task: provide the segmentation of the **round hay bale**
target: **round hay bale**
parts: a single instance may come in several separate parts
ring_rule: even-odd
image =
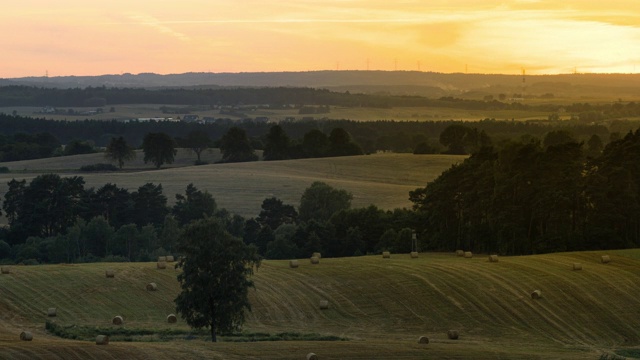
[[[109,343],[109,336],[105,335],[99,335],[97,336],[96,337],[96,345],[108,345]]]
[[[115,273],[114,270],[110,269],[106,269],[108,270],[105,270],[105,277],[108,278],[113,278],[115,277]]]
[[[166,262],[174,262],[175,260],[174,261],[174,256],[169,255],[167,256],[166,257]]]
[[[573,269],[574,271],[578,270],[582,270],[582,264],[580,263],[573,263]]]
[[[472,258],[473,256],[472,252],[468,251],[469,252],[464,252],[464,258]]]
[[[298,260],[290,260],[289,263],[289,267],[292,268],[298,268],[299,266]]]
[[[165,262],[167,261],[166,256],[159,256],[157,261],[160,262]]]
[[[157,262],[157,269],[166,269],[166,262],[164,261],[159,262],[161,261]]]
[[[312,257],[316,257],[320,259],[321,257],[321,253],[319,252],[314,252],[312,255]]]
[[[411,258],[418,258],[419,254],[418,252],[411,252],[410,255]]]
[[[11,272],[11,268],[8,266],[3,266],[0,268],[0,272],[3,274],[10,274]]]
[[[601,256],[601,263],[609,263],[611,260],[609,255],[605,255]]]
[[[459,338],[459,334],[457,330],[448,330],[447,335],[449,339],[453,340],[457,340]]]
[[[464,255],[464,251],[462,250],[456,250],[456,256],[461,257],[465,256]]]
[[[306,355],[306,359],[309,360],[318,360],[318,356],[314,353],[309,353]]]
[[[314,256],[315,257],[311,257],[310,260],[311,264],[319,264],[319,258]]]
[[[146,284],[146,290],[149,291],[157,291],[157,284],[153,282]]]
[[[112,324],[115,325],[122,325],[124,320],[122,316],[115,316],[112,320]]]
[[[325,310],[329,308],[329,302],[326,300],[321,300],[319,303],[319,305],[320,309]]]
[[[172,324],[177,322],[177,318],[175,314],[169,314],[167,317],[167,321],[168,323],[172,323]]]
[[[31,332],[27,331],[22,331],[20,335],[20,340],[25,341],[31,341],[33,340],[33,336]]]
[[[541,298],[541,291],[539,290],[534,290],[531,294],[531,298],[533,299],[537,299]]]
[[[388,251],[383,251],[382,256],[384,258],[389,258],[391,257],[391,253]]]
[[[418,340],[418,343],[421,344],[428,344],[429,342],[429,341],[428,337],[424,336],[420,336]]]
[[[50,317],[56,317],[57,313],[57,309],[55,308],[49,308],[47,312],[47,316]]]
[[[499,255],[489,255],[489,262],[497,262],[499,261],[498,256]]]

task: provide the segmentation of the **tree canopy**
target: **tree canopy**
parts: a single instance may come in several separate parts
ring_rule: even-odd
[[[217,333],[231,332],[240,328],[245,320],[245,310],[251,309],[248,297],[248,289],[253,286],[253,281],[249,279],[260,260],[255,248],[244,244],[242,240],[229,234],[221,222],[215,218],[208,218],[191,223],[186,227],[177,248],[184,256],[175,267],[183,271],[178,275],[181,291],[175,300],[176,310],[189,325],[197,329],[210,328],[212,341],[215,342]]]
[[[136,154],[133,147],[129,146],[124,138],[121,136],[117,138],[112,138],[106,149],[105,154],[106,158],[112,161],[117,161],[119,168],[122,169],[125,161],[132,160],[136,158]]]
[[[152,162],[158,170],[164,163],[172,164],[174,160],[174,158],[177,153],[176,144],[173,138],[165,133],[148,133],[144,138],[142,146],[144,153],[144,163]]]
[[[222,162],[228,163],[231,162],[242,162],[258,160],[258,156],[255,153],[248,138],[245,130],[238,127],[231,127],[228,131],[222,138],[220,141],[220,148],[222,152]]]

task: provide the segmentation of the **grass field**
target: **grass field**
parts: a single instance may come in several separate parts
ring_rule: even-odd
[[[273,121],[280,121],[291,116],[298,119],[306,117],[337,119],[348,119],[358,121],[392,120],[401,121],[438,121],[457,120],[476,121],[488,118],[493,118],[497,120],[517,120],[521,121],[533,119],[546,119],[549,113],[538,111],[506,110],[470,110],[450,108],[428,107],[399,107],[387,109],[381,108],[351,107],[337,107],[331,107],[331,112],[327,114],[305,115],[300,115],[296,109],[285,110],[259,109],[245,113],[247,117],[267,117]],[[20,116],[40,117],[48,119],[74,121],[89,118],[97,120],[124,120],[140,118],[164,117],[178,118],[181,114],[163,114],[160,108],[164,105],[150,104],[137,104],[133,105],[115,105],[115,113],[108,112],[90,115],[76,115],[37,114],[42,108],[34,107],[0,107],[0,112],[10,114],[14,111]],[[240,119],[233,116],[222,114],[217,110],[191,111],[201,117],[206,117]],[[73,108],[79,112],[93,110],[95,108]],[[175,105],[171,107],[180,108],[185,106]],[[108,106],[104,108],[107,110],[112,106]]]
[[[195,156],[181,149],[174,164],[155,170],[151,164],[146,165],[142,162],[143,154],[138,154],[136,162],[126,163],[124,172],[102,173],[81,173],[77,171],[82,165],[106,162],[101,154],[81,155],[47,159],[1,163],[10,169],[12,173],[0,174],[0,194],[4,194],[8,188],[7,184],[12,178],[30,180],[43,173],[54,172],[66,176],[80,175],[84,177],[87,187],[98,188],[109,182],[133,191],[148,182],[162,184],[164,193],[172,204],[176,193],[183,193],[190,182],[199,189],[208,191],[216,200],[219,206],[242,216],[258,216],[263,199],[275,196],[288,204],[298,206],[302,193],[315,181],[323,181],[330,185],[353,193],[353,207],[363,207],[373,204],[383,209],[410,207],[408,192],[424,186],[453,164],[463,160],[465,156],[437,155],[381,154],[362,156],[245,163],[192,166]],[[213,162],[220,160],[220,153],[216,150],[203,156],[203,160]]]
[[[471,260],[450,254],[422,254],[415,260],[404,254],[393,254],[390,259],[374,256],[351,258],[322,259],[318,266],[301,259],[299,269],[289,269],[287,261],[265,261],[254,276],[256,287],[249,293],[253,309],[248,318],[244,332],[274,334],[283,332],[341,337],[348,341],[280,341],[237,343],[223,337],[220,343],[212,344],[197,333],[194,340],[179,337],[168,341],[149,335],[113,342],[107,346],[96,346],[92,341],[68,340],[53,336],[44,330],[45,320],[50,319],[61,326],[110,329],[112,316],[121,315],[125,320],[123,328],[133,333],[145,329],[155,333],[190,333],[182,319],[176,324],[168,324],[165,319],[174,309],[173,300],[179,291],[174,269],[157,270],[154,263],[108,263],[65,265],[13,266],[11,274],[0,275],[0,359],[98,359],[105,358],[158,359],[194,358],[223,359],[304,359],[309,351],[324,359],[598,359],[603,354],[624,354],[629,358],[640,353],[640,250],[609,251],[612,261],[608,265],[599,262],[602,251],[499,258],[499,263],[489,263],[486,256],[475,255]],[[35,334],[32,342],[19,342],[19,333],[25,329]],[[449,329],[459,330],[459,340],[449,340],[446,334]],[[158,292],[147,292],[144,286],[151,281],[158,283]],[[47,319],[46,312],[49,307],[57,307],[58,317]],[[534,289],[542,290],[542,298],[534,300],[529,296]],[[115,279],[104,278],[106,268],[115,269]],[[329,300],[329,310],[319,310],[319,300]],[[418,336],[428,336],[429,345],[417,344]],[[572,263],[583,264],[583,271],[572,271]]]

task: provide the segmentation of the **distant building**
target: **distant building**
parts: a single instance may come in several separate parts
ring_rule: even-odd
[[[185,115],[182,117],[182,121],[185,122],[189,123],[193,122],[197,122],[199,120],[199,116],[197,115],[191,114],[187,114],[189,115]]]

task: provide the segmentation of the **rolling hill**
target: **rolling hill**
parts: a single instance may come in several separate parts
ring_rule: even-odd
[[[113,183],[133,191],[146,183],[162,184],[164,193],[172,204],[176,193],[184,193],[187,184],[192,183],[199,189],[211,193],[218,205],[234,213],[247,217],[257,216],[263,200],[274,196],[289,204],[297,206],[303,192],[315,181],[323,181],[330,185],[353,193],[352,207],[365,207],[372,204],[386,210],[411,206],[408,197],[409,191],[422,187],[436,178],[453,164],[462,161],[466,156],[442,155],[383,154],[358,156],[278,161],[204,165],[191,166],[196,157],[181,149],[172,165],[156,170],[142,162],[143,154],[138,154],[136,161],[126,164],[123,172],[93,173],[82,173],[77,170],[83,165],[106,162],[102,154],[93,154],[14,162],[0,163],[10,169],[12,173],[0,174],[0,194],[4,194],[11,179],[25,179],[29,181],[40,174],[50,172],[59,173],[63,176],[84,176],[86,188],[93,187],[97,189],[107,183]],[[203,160],[214,162],[221,158],[217,149],[203,156]]]
[[[600,264],[601,251],[516,257],[501,257],[497,263],[488,262],[487,257],[476,255],[468,259],[449,254],[422,254],[415,260],[404,254],[393,254],[389,260],[378,256],[324,259],[316,266],[303,259],[299,268],[290,269],[287,261],[264,261],[254,276],[255,290],[250,291],[252,309],[244,329],[247,334],[315,334],[349,339],[345,341],[298,341],[236,342],[224,337],[220,343],[212,344],[197,333],[191,334],[185,323],[168,324],[165,319],[174,308],[173,301],[179,289],[173,268],[158,271],[154,263],[107,263],[64,265],[13,266],[10,274],[0,275],[0,358],[31,359],[119,358],[146,359],[207,358],[224,359],[304,359],[307,353],[314,352],[322,359],[516,359],[587,359],[614,358],[616,352],[631,357],[640,355],[640,250],[609,251],[611,263]],[[92,341],[59,339],[43,330],[47,319],[67,329],[109,329],[114,315],[124,316],[124,328],[134,334],[142,329],[151,330],[152,335],[136,336],[104,346],[96,346]],[[19,341],[19,333],[26,330],[35,334],[32,342]],[[458,340],[447,339],[447,331],[453,329],[461,333]],[[180,334],[165,342],[158,334],[172,332]],[[157,282],[158,292],[145,291],[145,284]],[[47,318],[48,307],[57,307],[57,318]],[[319,300],[329,300],[329,309],[321,310],[318,306]],[[428,336],[429,345],[417,344],[418,336]],[[530,293],[536,289],[541,291],[542,298],[532,300]],[[115,270],[115,278],[104,278],[107,268]],[[583,270],[572,271],[572,263],[582,263]]]

